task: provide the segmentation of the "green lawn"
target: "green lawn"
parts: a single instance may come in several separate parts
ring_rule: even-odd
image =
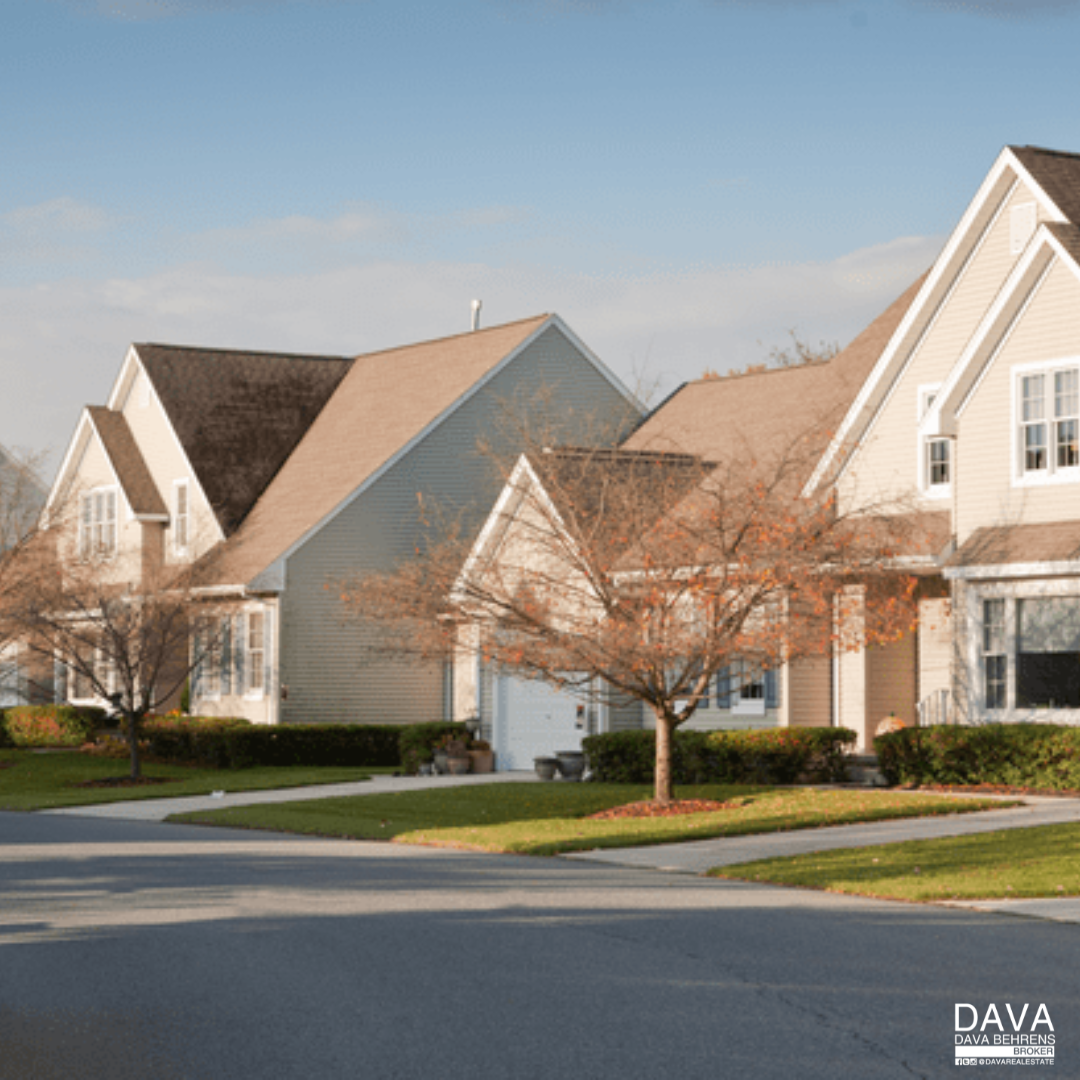
[[[815,888],[827,891],[912,901],[1080,896],[1080,825],[1070,824],[1007,830],[970,836],[906,842],[759,861],[718,868],[711,871],[712,876]]]
[[[128,775],[129,761],[96,757],[73,751],[41,751],[0,749],[0,810],[31,810],[139,799],[175,797],[204,794],[217,790],[229,792],[291,787],[368,779],[372,773],[393,771],[385,769],[325,767],[264,767],[239,770],[216,770],[144,762],[143,772],[146,777],[167,778],[165,783],[128,788],[82,788],[75,786],[86,781]]]
[[[723,811],[667,818],[585,821],[593,812],[652,797],[650,786],[602,784],[496,784],[246,807],[179,815],[169,820],[361,839],[375,839],[537,855],[598,848],[633,846],[945,813],[956,813],[1003,806],[1001,802],[888,792],[708,785],[678,788],[677,797],[739,802],[738,806]]]

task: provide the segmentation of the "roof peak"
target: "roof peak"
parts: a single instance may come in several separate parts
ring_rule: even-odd
[[[369,358],[390,353],[467,338],[471,338],[496,332],[503,331],[532,322],[540,323],[553,317],[553,313],[543,313],[536,315],[475,330],[468,330],[457,333],[389,347],[355,355],[354,359]]]
[[[1022,150],[1030,151],[1053,156],[1080,160],[1080,152],[1067,151],[1033,145],[1029,144],[1023,145],[1010,145],[1009,149],[1013,151]]]

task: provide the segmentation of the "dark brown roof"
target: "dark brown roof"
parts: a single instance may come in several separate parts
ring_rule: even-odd
[[[201,485],[226,536],[234,532],[309,428],[354,362],[347,358],[195,348],[139,343],[135,347]]]
[[[367,480],[549,322],[550,316],[542,316],[357,357],[337,390],[234,535],[206,561],[206,584],[247,584],[336,509]]]
[[[1063,213],[1074,223],[1080,224],[1080,154],[1070,153],[1029,146],[1011,146],[1011,151]]]
[[[1059,562],[1080,560],[1080,521],[1063,521],[1051,523],[987,527],[976,530],[946,564],[951,567],[995,566],[1019,563]]]
[[[168,515],[167,507],[153,480],[142,454],[123,414],[101,406],[88,406],[88,412],[115,471],[120,485],[135,515]]]
[[[1076,263],[1080,266],[1080,229],[1076,225],[1063,223],[1047,223],[1047,227],[1052,234],[1062,245]]]

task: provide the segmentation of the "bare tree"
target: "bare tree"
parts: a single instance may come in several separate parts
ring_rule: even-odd
[[[108,702],[122,718],[130,751],[130,776],[136,779],[141,775],[139,736],[144,717],[174,700],[189,675],[200,663],[215,661],[220,644],[214,607],[199,598],[189,567],[167,565],[141,551],[125,554],[117,540],[115,522],[79,528],[78,498],[68,498],[65,505],[51,504],[46,522],[5,558],[0,585],[0,638],[18,642],[32,681],[42,688],[59,678],[59,698],[90,698]]]
[[[832,496],[807,501],[798,494],[821,444],[821,432],[813,429],[766,457],[747,448],[723,462],[708,462],[686,454],[587,448],[529,447],[507,472],[502,496],[477,543],[455,534],[438,538],[395,572],[351,581],[341,589],[347,610],[381,624],[380,651],[435,659],[464,648],[507,670],[573,691],[599,680],[651,710],[657,726],[655,799],[672,800],[671,736],[694,713],[719,669],[735,665],[751,675],[807,656],[896,639],[915,624],[914,580],[896,572],[895,559],[913,543],[913,519],[897,504],[840,507]]]

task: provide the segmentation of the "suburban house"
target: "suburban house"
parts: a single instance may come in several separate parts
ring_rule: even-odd
[[[914,490],[923,507],[949,516],[951,551],[941,562],[942,598],[926,601],[928,632],[918,637],[918,695],[928,707],[938,701],[966,722],[1043,720],[1080,721],[1080,155],[1029,147],[1006,147],[995,162],[855,399],[811,484],[836,483],[842,497],[858,497],[859,490]],[[869,653],[840,661],[840,716],[871,694],[874,660]],[[944,710],[923,707],[928,717]]]
[[[598,416],[615,425],[639,414],[631,395],[557,315],[544,316],[357,357],[307,356],[145,344],[131,345],[105,404],[84,409],[50,496],[50,507],[77,502],[78,536],[72,558],[94,553],[123,578],[192,566],[211,615],[217,645],[192,679],[192,712],[246,717],[255,722],[412,722],[449,716],[452,689],[447,670],[370,657],[371,627],[344,618],[337,585],[352,575],[391,568],[421,541],[423,508],[458,514],[467,527],[479,526],[497,494],[490,464],[476,449],[481,437],[497,444],[513,437],[499,419],[509,410],[533,415],[537,423],[556,421],[559,438],[587,439]],[[59,682],[57,690],[78,701],[80,687]]]
[[[1003,149],[930,270],[843,351],[827,362],[695,381],[678,389],[621,444],[623,450],[685,453],[716,461],[737,447],[768,448],[797,426],[817,424],[826,435],[806,476],[804,497],[834,490],[842,508],[894,501],[919,521],[920,543],[896,562],[898,570],[918,578],[917,631],[888,646],[845,650],[791,664],[735,684],[723,674],[690,725],[704,727],[844,725],[856,730],[862,747],[870,747],[879,721],[892,715],[906,723],[1051,720],[1080,723],[1080,156],[1026,146]],[[650,719],[631,707],[614,708],[601,691],[582,717],[576,700],[538,683],[481,670],[470,681],[462,677],[457,713],[478,712],[505,764],[572,746],[588,731],[647,725]],[[505,491],[473,553],[479,561],[497,558],[497,544],[512,544],[513,507]]]

